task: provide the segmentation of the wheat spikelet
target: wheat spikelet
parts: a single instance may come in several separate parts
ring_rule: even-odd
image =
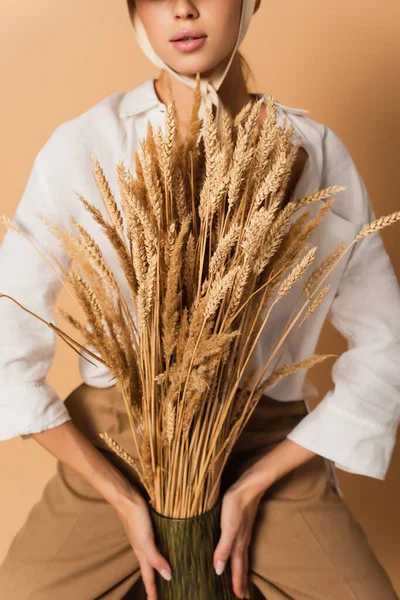
[[[71,271],[66,274],[66,278],[83,310],[87,320],[90,331],[88,334],[87,339],[104,360],[107,365],[116,377],[125,372],[123,357],[121,355],[121,350],[116,340],[116,325],[107,316],[104,311],[105,303],[100,304],[90,285],[77,273]]]
[[[308,195],[301,199],[294,201],[293,203],[295,210],[301,207],[306,205],[324,200],[337,193],[338,192],[348,189],[344,186],[340,186],[334,185],[336,186],[330,186],[321,190],[316,191],[312,194]]]
[[[94,319],[93,321],[95,327],[99,327],[99,335],[102,335],[103,329],[101,325],[103,321],[104,317],[104,312],[93,290],[87,281],[83,280],[81,276],[77,276],[77,281],[79,281],[81,286],[82,292],[86,293],[85,294],[85,299],[87,303],[88,310],[88,314],[93,315]]]
[[[186,290],[187,295],[189,304],[192,304],[196,291],[194,276],[195,271],[196,267],[196,257],[195,242],[194,237],[192,232],[189,232],[186,244],[184,260],[183,267],[183,276],[184,286]]]
[[[199,130],[200,120],[198,116],[198,112],[201,104],[200,81],[200,75],[198,72],[196,75],[196,83],[194,91],[192,105],[190,115],[188,128],[186,138],[186,151],[188,155],[193,149],[196,145],[199,135]]]
[[[280,153],[268,172],[257,191],[254,202],[254,207],[257,208],[266,201],[268,195],[273,193],[277,188],[282,178],[286,165],[287,158],[285,153]]]
[[[236,130],[240,126],[242,122],[246,120],[246,119],[250,113],[253,107],[253,101],[251,100],[246,103],[235,117],[233,121],[233,126]]]
[[[152,124],[150,120],[148,120],[147,125],[147,138],[146,136],[148,153],[151,161],[152,168],[156,175],[157,180],[162,176],[161,170],[161,166],[158,160],[157,145],[156,145],[154,129]],[[159,191],[161,194],[161,189]]]
[[[186,433],[194,417],[200,408],[203,397],[207,390],[208,385],[207,378],[207,367],[205,363],[202,366],[195,370],[191,371],[188,381],[187,389],[185,394],[186,398],[185,404],[182,413],[182,421],[181,430]],[[209,361],[209,365],[218,362],[214,359]]]
[[[84,241],[79,243],[79,246],[85,251],[87,251],[87,255],[90,261],[96,268],[100,274],[104,277],[111,288],[119,289],[114,276],[104,259],[103,255],[100,248],[87,231],[71,216],[70,219],[81,234]],[[113,229],[109,224],[105,222],[99,210],[87,202],[82,196],[78,194],[79,199],[85,207],[92,215],[95,221],[101,225],[107,233],[110,228],[113,232]]]
[[[217,164],[217,157],[220,150],[218,141],[217,128],[211,109],[207,106],[205,106],[206,119],[203,127],[204,135],[203,137],[205,150],[206,168],[209,180],[213,177]]]
[[[229,156],[232,156],[234,146],[232,138],[233,122],[232,116],[231,114],[224,105],[221,105],[221,128],[220,132],[221,138],[221,143],[224,148],[226,148],[226,151]]]
[[[299,324],[299,328],[309,316],[314,313],[314,312],[322,302],[329,290],[331,286],[327,285],[322,289],[308,309],[305,314],[302,320]]]
[[[281,379],[286,376],[296,372],[301,369],[305,368],[309,368],[316,364],[320,363],[328,358],[338,356],[334,354],[319,355],[313,354],[312,356],[306,359],[288,365],[284,365],[272,373],[265,381],[263,385],[264,389],[267,389],[273,385],[274,385]]]
[[[209,266],[209,280],[217,272],[222,268],[229,253],[234,246],[238,239],[241,228],[239,224],[233,223],[227,234],[220,239],[216,249],[211,259]]]
[[[270,162],[269,160],[279,138],[280,129],[277,125],[277,121],[276,106],[273,98],[269,95],[266,105],[266,112],[267,114],[261,129],[255,152],[254,170],[255,176],[251,190],[253,193],[257,193],[260,183],[264,178],[269,167]]]
[[[209,332],[200,342],[196,354],[193,358],[193,367],[201,366],[207,362],[207,360],[212,358],[217,357],[221,360],[228,347],[228,350],[233,340],[240,332],[237,330],[230,331],[227,333],[212,334],[212,325],[209,321],[207,325]]]
[[[166,131],[161,143],[162,155],[162,171],[166,188],[171,193],[173,189],[173,184],[172,180],[174,169],[172,158],[173,151],[176,134],[176,111],[174,103],[170,102],[167,107],[166,114]]]
[[[240,267],[238,266],[232,268],[226,275],[222,277],[218,277],[215,282],[212,286],[210,291],[210,295],[205,311],[205,318],[211,318],[215,313],[217,309],[219,304],[222,300],[226,294],[228,290],[232,287],[233,282]]]
[[[57,311],[76,329],[82,333],[83,335],[87,336],[88,332],[86,330],[85,326],[81,323],[72,315],[60,307],[56,307]]]
[[[264,104],[264,98],[262,97],[257,99],[251,100],[251,109],[248,115],[244,121],[245,128],[245,132],[250,134],[254,133],[260,113],[261,106]],[[253,139],[253,147],[254,145],[255,139]]]
[[[362,239],[368,235],[377,231],[396,222],[400,220],[400,211],[394,211],[396,212],[384,216],[377,219],[368,224],[364,225],[354,240],[358,241]]]
[[[276,159],[272,162],[270,169],[270,186],[269,193],[274,198],[275,202],[278,201],[280,205],[286,192],[287,184],[292,171],[292,167],[294,160],[296,151],[292,149],[288,152],[284,149],[276,151]]]
[[[110,272],[99,246],[93,239],[90,235],[76,220],[73,216],[69,216],[71,221],[77,230],[81,235],[81,239],[79,243],[82,249],[91,262],[98,270],[99,274],[107,276]]]
[[[118,257],[121,266],[130,288],[131,293],[134,298],[137,292],[138,282],[131,261],[130,256],[127,251],[125,245],[115,227],[107,223],[98,211],[94,210],[90,207],[90,211],[93,215],[95,220],[100,224],[106,236],[111,243]],[[93,263],[98,266],[100,272],[109,282],[111,286],[116,285],[113,281],[113,277],[110,270],[105,262],[99,247],[84,228],[77,223],[72,216],[71,218],[75,226],[80,232],[85,244],[85,248]]]
[[[293,168],[296,162],[298,154],[299,146],[290,145],[289,149],[285,153],[286,156],[285,163],[278,172],[277,181],[273,193],[275,200],[281,205],[286,205],[287,202],[291,201],[293,194],[292,190],[287,189],[293,174]]]
[[[17,233],[22,234],[21,230],[17,224],[10,218],[7,215],[3,214],[0,218],[0,222],[4,225],[9,229]]]
[[[229,335],[223,336],[219,336],[217,343],[218,349],[210,348],[204,354],[201,361],[197,361],[199,365],[197,369],[192,370],[187,388],[190,398],[188,402],[184,406],[182,423],[182,431],[187,431],[192,421],[201,408],[201,401],[204,395],[210,388],[210,383],[214,378],[221,362],[225,362],[229,354],[232,340],[239,332],[233,332]]]
[[[191,312],[188,316],[188,329],[182,355],[182,362],[175,369],[177,376],[176,380],[180,383],[181,374],[187,372],[191,361],[199,334],[204,325],[205,317],[205,310],[208,300],[209,299],[205,296],[196,304],[192,305]],[[173,382],[172,375],[172,368],[170,373],[171,383]]]
[[[184,243],[185,238],[189,229],[190,221],[189,216],[182,225],[173,247],[168,271],[166,275],[165,298],[164,308],[162,314],[163,341],[164,353],[164,357],[167,364],[175,346],[176,340],[176,335],[179,319],[179,307],[181,298],[178,288],[179,278],[181,273]]]
[[[135,458],[130,455],[106,432],[98,434],[107,444],[114,453],[118,456],[124,460],[124,462],[134,469],[143,485],[146,487],[142,475],[140,468],[140,464],[139,460]]]
[[[147,326],[149,322],[150,313],[154,305],[155,295],[156,278],[158,257],[156,253],[152,257],[149,267],[146,278],[146,283],[143,296],[144,300],[144,310],[142,316],[141,327],[143,328]]]
[[[175,431],[176,415],[176,405],[172,402],[166,402],[164,410],[162,430],[162,439],[161,441],[165,444],[171,445],[174,438]]]
[[[268,232],[274,216],[272,212],[261,206],[259,209],[255,210],[251,216],[249,224],[245,227],[243,239],[240,243],[240,247],[243,252],[244,257],[248,260],[250,260],[255,257],[261,246]]]
[[[291,242],[285,251],[276,257],[274,268],[278,270],[282,267],[282,263],[285,263],[291,266],[299,254],[299,250],[302,250],[306,241],[314,230],[317,228],[327,210],[328,211],[336,198],[332,198],[325,203],[319,211],[316,217],[315,217],[302,228],[297,234],[292,236]],[[290,203],[282,210],[282,214],[284,214],[287,208],[289,215],[291,210]]]
[[[218,154],[217,161],[217,168],[215,176],[215,184],[212,185],[210,194],[208,200],[208,216],[210,220],[220,207],[221,202],[227,192],[228,188],[230,175],[228,171],[227,157],[225,151],[221,150]]]
[[[117,455],[124,459],[125,462],[136,469],[137,469],[137,465],[138,461],[130,455],[124,450],[122,448],[110,435],[105,432],[98,434]]]
[[[134,193],[129,181],[130,177],[127,171],[123,165],[117,165],[119,187],[122,198],[122,207],[127,220],[127,233],[130,245],[130,261],[132,262],[135,278],[130,285],[132,290],[136,295],[139,282],[143,285],[145,278],[145,274],[147,266],[146,252],[144,247],[143,230],[142,224],[135,209]],[[133,281],[138,282],[135,286]]]
[[[286,207],[278,213],[267,234],[263,240],[261,240],[261,246],[258,253],[255,253],[253,265],[253,270],[257,275],[264,269],[279,250],[277,258],[277,271],[281,266],[280,262],[285,259],[285,246],[283,243],[286,236],[286,227],[289,221],[289,208]],[[274,215],[274,209],[273,206],[270,210],[270,214]]]
[[[250,262],[247,260],[245,260],[242,265],[235,280],[230,303],[229,308],[227,312],[227,320],[230,321],[231,317],[236,311],[240,303],[247,283],[252,269]]]
[[[72,259],[77,259],[80,261],[85,261],[85,252],[80,243],[78,237],[71,232],[52,222],[43,214],[36,212],[37,215],[60,243],[59,245],[67,252]]]
[[[317,248],[315,245],[304,257],[299,264],[294,267],[289,275],[283,282],[278,290],[277,299],[278,299],[287,294],[296,282],[303,274],[310,265],[314,259]]]
[[[130,244],[131,243],[133,232],[138,221],[132,200],[132,198],[135,194],[134,187],[132,180],[132,175],[121,160],[117,166],[117,182],[119,191],[121,198],[121,206],[126,222],[127,238]]]
[[[61,275],[65,272],[65,268],[52,256],[53,259],[57,264],[59,268],[59,273],[53,266],[46,256],[32,240],[31,238],[25,235],[18,225],[7,216],[8,215],[3,214],[0,219],[1,223],[14,232],[20,235],[29,242],[54,272],[57,277],[65,287],[65,283]],[[68,251],[70,251],[71,258],[73,258],[75,246],[70,240],[70,236],[75,237],[69,232],[65,232],[64,240],[65,238],[70,243],[64,243],[60,244]],[[51,221],[49,221],[39,212],[35,211],[35,213],[41,220],[46,221],[52,225]],[[54,229],[58,227],[54,225]]]
[[[134,193],[132,196],[132,204],[134,213],[136,218],[135,227],[132,231],[132,245],[140,254],[140,260],[144,266],[145,265],[149,264],[152,256],[157,250],[158,246],[157,237],[157,232],[155,229],[150,217],[146,212],[145,205],[142,205],[138,197]],[[136,273],[138,281],[143,278],[141,275],[141,268]]]
[[[92,153],[90,157],[92,161],[94,168],[95,179],[101,194],[104,203],[111,221],[111,222],[118,232],[122,239],[124,237],[123,226],[123,219],[114,197],[109,186],[107,179],[106,179],[102,168],[96,157]]]
[[[165,249],[164,254],[165,266],[168,270],[170,263],[171,257],[176,240],[177,235],[176,232],[176,222],[171,222],[169,226],[167,231],[167,235],[165,243]]]
[[[342,253],[345,247],[345,242],[340,242],[328,256],[322,261],[320,266],[311,274],[305,285],[304,290],[307,294],[311,289],[317,282],[324,273],[335,263],[338,258]]]
[[[291,223],[287,231],[281,229],[281,234],[279,237],[279,246],[277,259],[290,253],[290,249],[296,244],[296,240],[300,238],[303,229],[311,213],[310,211],[306,211],[299,217]],[[286,225],[288,221],[284,215],[284,210],[277,217],[276,222],[279,222],[280,215],[282,214],[284,218],[284,223],[280,226]],[[265,250],[268,260],[270,257],[268,245]],[[267,239],[268,243],[271,240]]]
[[[248,164],[251,159],[253,151],[252,147],[248,148],[248,140],[251,132],[245,130],[247,129],[240,122],[238,130],[238,142],[234,148],[233,157],[233,162],[228,191],[229,201],[228,199],[229,209],[236,203]]]
[[[162,198],[161,187],[157,185],[157,176],[153,169],[152,160],[147,147],[147,143],[144,141],[140,141],[141,149],[144,180],[147,190],[148,200],[153,210],[153,214],[159,229],[161,225],[161,210]]]
[[[135,179],[133,183],[135,193],[139,199],[145,198],[146,194],[146,186],[145,186],[143,170],[142,165],[140,158],[140,149],[134,152],[135,175]]]

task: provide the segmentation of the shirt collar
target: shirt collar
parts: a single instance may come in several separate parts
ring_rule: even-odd
[[[154,79],[150,78],[145,81],[140,85],[126,92],[120,104],[119,111],[120,116],[123,117],[135,115],[154,107],[158,106],[160,109],[165,110],[165,104],[160,101],[155,90]],[[289,107],[278,102],[276,102],[277,106],[285,111],[300,115],[308,113],[310,111],[303,109]],[[263,96],[266,97],[268,94],[256,93],[254,95],[259,98]]]
[[[159,99],[156,93],[153,79],[148,79],[138,86],[125,93],[120,103],[119,110],[120,117],[125,117],[135,115],[154,107],[157,106],[161,109],[165,110],[165,105]]]

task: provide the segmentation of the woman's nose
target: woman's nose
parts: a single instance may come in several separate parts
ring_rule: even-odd
[[[173,9],[175,17],[182,19],[191,18],[198,18],[198,11],[195,5],[192,1],[188,0],[175,0],[173,3]]]

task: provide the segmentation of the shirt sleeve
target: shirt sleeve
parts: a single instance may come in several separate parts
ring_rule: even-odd
[[[335,362],[332,369],[334,388],[327,393],[318,404],[287,436],[291,440],[333,461],[336,467],[345,471],[384,480],[387,472],[396,440],[397,429],[400,418],[400,292],[398,280],[382,240],[380,232],[376,231],[354,244],[328,315],[329,322],[347,339],[348,348]],[[348,186],[341,201],[343,216],[360,224],[370,222],[376,218],[366,187],[344,144],[328,127],[325,148],[327,163],[322,187],[335,184]],[[399,227],[397,222],[390,227]]]
[[[62,400],[45,379],[54,359],[57,335],[50,327],[25,311],[11,300],[3,297],[0,301],[0,441],[20,435],[25,440],[32,434],[62,424],[71,418]],[[11,296],[24,306],[46,320],[55,324],[53,308],[63,284],[56,274],[32,245],[20,234],[7,228],[0,249],[0,292]],[[46,167],[43,163],[43,147],[35,159],[24,191],[12,219],[29,239],[39,248],[53,265],[51,254],[67,269],[72,262],[55,237],[35,213],[37,211],[45,215],[51,221],[61,225],[61,212],[55,203],[63,201],[50,192],[45,180]]]

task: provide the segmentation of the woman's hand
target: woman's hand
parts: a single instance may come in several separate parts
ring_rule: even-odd
[[[262,456],[243,472],[239,478],[230,486],[223,496],[221,511],[221,536],[214,553],[214,564],[217,574],[221,574],[230,555],[233,590],[236,596],[250,598],[248,583],[248,549],[251,539],[251,534],[259,503],[263,495],[272,484],[289,472],[316,456],[315,453],[286,438],[266,454]],[[222,562],[221,569],[218,569],[218,562]]]
[[[160,553],[155,544],[152,522],[147,502],[138,488],[133,485],[104,455],[82,432],[75,424],[72,419],[60,425],[32,435],[34,439],[54,456],[87,480],[116,510],[125,529],[132,547],[138,559],[142,576],[149,600],[157,600],[154,569],[158,570],[165,579],[170,579],[167,575],[172,572],[170,565]],[[96,392],[104,393],[105,389],[100,390],[96,387]]]
[[[172,570],[168,562],[159,551],[155,543],[153,527],[147,503],[145,499],[141,496],[139,492],[135,492],[131,500],[127,500],[122,504],[115,507],[126,531],[131,545],[138,560],[143,581],[148,599],[151,600],[157,600],[157,593],[154,569],[158,571],[164,579],[170,580]]]
[[[221,536],[214,553],[214,567],[218,575],[222,573],[229,556],[231,567],[233,592],[240,598],[250,598],[250,593],[248,581],[248,548],[250,543],[252,530],[258,507],[263,492],[256,491],[251,486],[241,485],[236,482],[225,493],[222,500],[221,515]]]

